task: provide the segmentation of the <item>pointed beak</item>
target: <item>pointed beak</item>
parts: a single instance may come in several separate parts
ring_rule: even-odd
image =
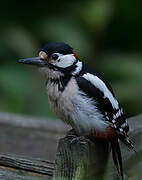
[[[34,57],[30,58],[22,59],[18,60],[19,63],[27,64],[39,66],[43,66],[47,65],[46,61],[43,61],[45,60],[40,57]]]

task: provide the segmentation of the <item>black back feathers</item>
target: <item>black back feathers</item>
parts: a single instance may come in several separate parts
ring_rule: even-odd
[[[73,52],[73,48],[69,46],[69,45],[62,42],[51,42],[53,43],[49,43],[44,46],[41,50],[48,54],[48,56],[49,56],[54,53],[58,53],[66,55],[64,54],[72,54]]]

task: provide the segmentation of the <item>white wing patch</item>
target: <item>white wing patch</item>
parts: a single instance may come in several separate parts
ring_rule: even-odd
[[[114,115],[113,114],[113,118],[114,120],[112,122],[114,121],[123,114],[123,110],[122,109],[118,109],[120,110]]]
[[[82,76],[89,81],[97,88],[102,92],[104,93],[104,98],[108,98],[111,103],[113,108],[115,109],[119,109],[119,105],[117,101],[114,97],[110,90],[109,90],[103,81],[96,76],[93,75],[89,73],[87,73]]]

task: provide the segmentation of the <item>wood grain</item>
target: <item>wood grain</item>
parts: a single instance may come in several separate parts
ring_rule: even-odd
[[[19,116],[11,114],[7,114],[1,113],[0,118],[0,179],[5,180],[52,180],[103,180],[117,180],[119,179],[111,157],[108,144],[97,141],[93,142],[83,137],[78,138],[74,136],[67,136],[64,138],[60,138],[58,145],[57,152],[56,151],[57,142],[59,137],[63,137],[68,129],[65,125],[57,121],[47,120],[40,119],[28,117]],[[135,142],[135,146],[137,153],[130,151],[122,144],[121,145],[123,162],[124,164],[125,180],[141,180],[142,154],[142,115],[141,115],[127,119],[130,125],[130,132],[129,134],[133,142]],[[55,161],[55,163],[48,161],[50,160]],[[56,153],[56,161],[55,158],[55,152]]]

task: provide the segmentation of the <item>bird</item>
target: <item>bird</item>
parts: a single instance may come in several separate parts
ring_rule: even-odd
[[[20,59],[19,62],[25,64],[30,64],[38,67],[39,71],[45,75],[46,79],[46,89],[49,103],[54,111],[60,119],[72,127],[72,128],[76,133],[78,137],[83,136],[87,137],[91,139],[94,138],[108,141],[111,146],[113,160],[118,172],[120,175],[122,180],[124,180],[122,159],[120,147],[119,143],[120,141],[126,145],[130,149],[134,150],[134,146],[128,135],[129,127],[128,122],[126,118],[122,108],[117,100],[113,91],[110,85],[104,78],[101,74],[97,72],[94,68],[90,67],[82,61],[80,59],[75,52],[71,46],[63,42],[48,42],[40,51],[38,57],[27,58],[25,59]]]

